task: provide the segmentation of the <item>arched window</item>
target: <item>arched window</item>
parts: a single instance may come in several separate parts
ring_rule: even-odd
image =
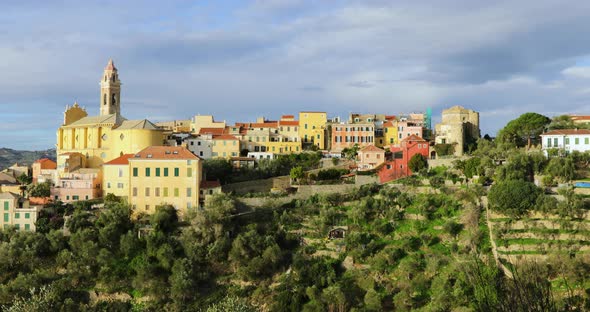
[[[112,105],[116,105],[116,95],[114,92],[112,95]]]
[[[106,105],[107,103],[107,95],[105,94],[103,98],[103,105]]]

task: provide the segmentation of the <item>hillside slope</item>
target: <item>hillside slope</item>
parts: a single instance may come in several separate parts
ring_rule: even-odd
[[[7,148],[0,148],[0,171],[10,166],[16,162],[26,164],[30,164],[36,160],[44,157],[49,158],[55,160],[56,154],[55,149],[51,149],[39,151],[25,151],[15,150]]]

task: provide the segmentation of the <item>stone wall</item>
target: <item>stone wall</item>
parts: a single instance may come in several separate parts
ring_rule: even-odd
[[[248,181],[241,182],[229,184],[222,186],[222,189],[224,193],[233,192],[239,195],[249,193],[266,193],[270,192],[272,188],[280,189],[282,190],[290,187],[290,180],[289,176],[281,176],[267,179],[263,179]]]

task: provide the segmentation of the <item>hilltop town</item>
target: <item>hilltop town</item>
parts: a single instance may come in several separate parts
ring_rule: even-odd
[[[17,163],[0,172],[1,233],[0,304],[7,306],[12,300],[50,302],[63,309],[173,310],[232,307],[238,311],[368,311],[421,309],[431,311],[505,311],[535,302],[540,310],[587,309],[590,305],[585,269],[589,262],[588,217],[590,142],[590,116],[567,115],[550,118],[533,112],[514,117],[494,138],[480,136],[480,113],[459,105],[443,109],[439,124],[433,125],[430,109],[423,113],[407,112],[352,113],[344,118],[317,111],[284,112],[281,117],[228,124],[219,116],[197,114],[185,120],[158,122],[125,119],[118,67],[109,59],[100,79],[99,115],[91,116],[79,102],[65,107],[62,124],[56,126],[55,157],[42,157],[29,166]]]

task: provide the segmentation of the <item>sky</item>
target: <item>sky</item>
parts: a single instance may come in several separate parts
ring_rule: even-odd
[[[122,114],[129,119],[148,119],[155,121],[187,119],[196,114],[213,114],[218,121],[253,121],[259,116],[274,119],[303,110],[327,111],[329,116],[347,116],[350,112],[395,114],[425,111],[431,107],[435,123],[443,109],[456,105],[479,111],[481,132],[493,135],[509,121],[531,110],[551,117],[567,113],[590,115],[590,1],[548,1],[542,0],[496,1],[450,0],[443,1],[303,0],[128,1],[4,0],[0,2],[0,106],[0,147],[30,150],[55,147],[57,129],[62,124],[64,107],[76,101],[93,115],[99,112],[99,81],[109,57],[115,61],[122,84]]]

